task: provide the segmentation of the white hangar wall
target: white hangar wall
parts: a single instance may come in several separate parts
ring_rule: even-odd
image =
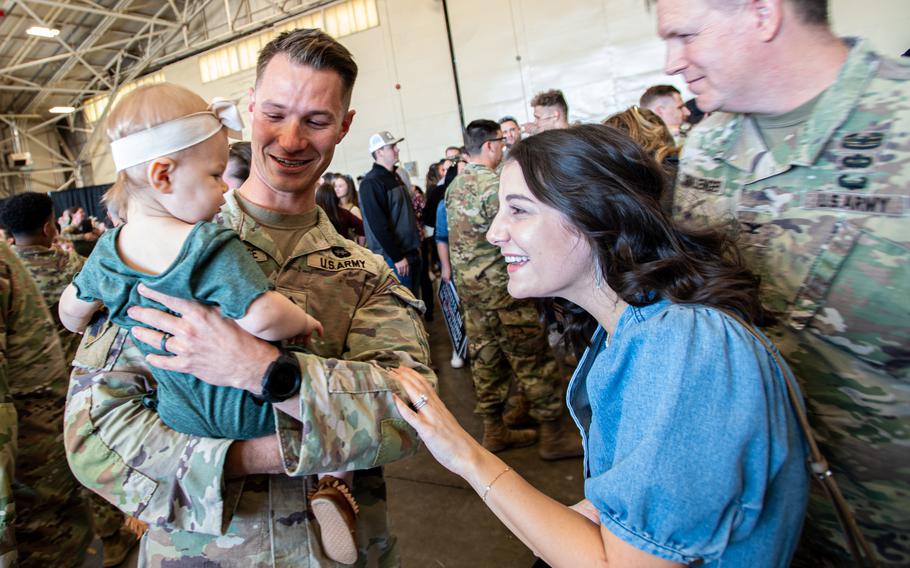
[[[521,122],[531,119],[529,101],[538,91],[560,87],[568,99],[572,121],[597,121],[635,102],[642,91],[651,84],[669,83],[685,89],[681,79],[663,75],[664,48],[655,31],[655,16],[643,0],[449,0],[449,14],[465,120],[513,115]],[[407,138],[401,145],[401,162],[416,162],[419,186],[429,164],[439,159],[447,145],[460,143],[460,125],[441,0],[377,0],[380,26],[340,39],[355,56],[360,70],[351,105],[357,112],[351,131],[337,149],[331,169],[357,176],[368,170],[372,163],[366,147],[369,136],[380,129]],[[910,4],[905,0],[876,0],[860,3],[853,0],[831,0],[831,20],[837,34],[867,36],[880,51],[896,56],[910,47]],[[251,69],[208,83],[202,83],[197,56],[163,68],[166,80],[189,87],[207,98],[219,96],[233,98],[245,109],[255,72]],[[114,180],[111,158],[103,151],[93,163],[95,184]]]

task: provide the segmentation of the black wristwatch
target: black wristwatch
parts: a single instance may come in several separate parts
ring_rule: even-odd
[[[298,359],[282,349],[277,359],[271,363],[266,370],[261,383],[261,394],[257,397],[269,403],[282,402],[292,397],[298,393],[301,387],[301,372]]]

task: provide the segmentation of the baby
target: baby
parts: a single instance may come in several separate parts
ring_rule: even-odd
[[[59,304],[60,321],[71,331],[82,332],[102,304],[108,308],[110,320],[127,329],[139,324],[126,314],[130,305],[165,308],[137,293],[139,282],[166,294],[213,305],[248,332],[267,341],[293,340],[304,343],[314,331],[322,335],[322,325],[289,299],[270,289],[268,281],[234,230],[209,222],[221,208],[227,188],[221,177],[228,159],[228,134],[238,137],[243,124],[234,104],[217,100],[211,105],[186,88],[164,83],[139,88],[123,97],[106,121],[118,178],[103,198],[116,212],[126,212],[126,223],[103,234],[82,270],[64,292]],[[152,368],[158,391],[144,402],[156,411],[163,422],[176,431],[196,436],[245,440],[275,433],[273,407],[245,390],[213,386],[187,374]],[[350,493],[352,472],[323,473],[310,504],[320,525],[324,551],[331,559],[351,565],[358,558],[352,530],[358,507]],[[167,354],[166,335],[158,349],[137,341],[144,354]]]

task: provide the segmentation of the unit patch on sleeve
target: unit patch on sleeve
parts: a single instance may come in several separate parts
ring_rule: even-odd
[[[256,262],[264,262],[268,260],[268,255],[262,251],[254,247],[247,245],[247,249],[248,251]]]

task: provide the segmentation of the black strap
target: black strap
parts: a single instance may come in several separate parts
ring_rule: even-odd
[[[857,566],[879,568],[879,562],[856,522],[854,513],[842,494],[827,461],[819,449],[804,409],[800,395],[794,384],[795,378],[776,347],[766,338],[736,314],[726,310],[721,310],[745,328],[772,354],[780,368],[786,384],[789,398],[809,449],[808,466],[811,474],[821,485],[833,505],[845,535],[848,546]]]

